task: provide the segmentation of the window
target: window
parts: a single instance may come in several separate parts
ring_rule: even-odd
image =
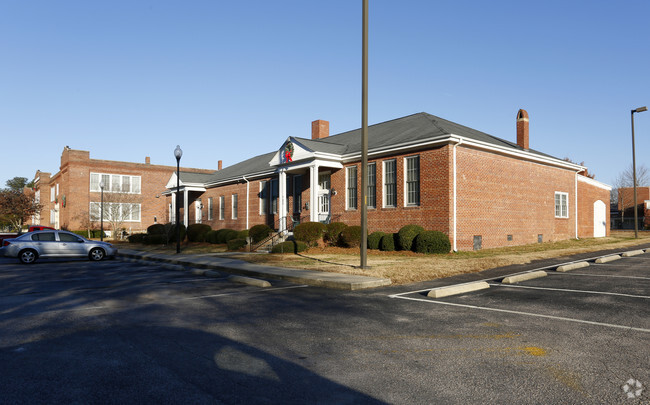
[[[50,224],[55,224],[56,216],[56,214],[55,210],[50,210]]]
[[[219,199],[219,218],[220,220],[224,220],[225,218],[225,196],[220,196]]]
[[[139,176],[122,175],[112,174],[90,173],[90,191],[97,192],[101,192],[100,182],[103,182],[103,192],[116,192],[123,193],[140,194],[141,190],[141,177]]]
[[[232,194],[232,219],[237,219],[238,217],[238,194]]]
[[[406,176],[406,206],[416,206],[420,205],[420,163],[419,156],[405,158]]]
[[[50,198],[50,202],[54,202],[55,201],[56,195],[55,191],[56,191],[54,186],[52,186],[51,189]]]
[[[293,177],[293,213],[300,213],[302,206],[302,175],[297,175]]]
[[[352,210],[357,209],[357,166],[353,166],[346,169],[347,185],[347,198],[346,202],[347,208]]]
[[[137,203],[118,203],[104,202],[103,207],[103,219],[109,221],[140,222],[141,210],[141,205]],[[90,202],[90,221],[99,221],[102,215],[101,212],[102,211],[101,202]]]
[[[278,204],[279,188],[279,184],[277,179],[270,180],[271,196],[270,207],[270,211],[273,215],[278,213]]]
[[[569,218],[568,209],[568,193],[559,192],[555,192],[555,218]]]
[[[213,199],[214,198],[210,197],[208,199],[208,211],[207,216],[208,214],[208,220],[212,220],[213,218]]]
[[[260,198],[259,201],[260,207],[259,211],[260,215],[266,215],[268,211],[267,212],[268,204],[268,181],[260,181],[260,195],[259,193]]]
[[[376,208],[376,163],[369,163],[367,169],[368,167],[367,173],[368,177],[367,198],[367,208]]]
[[[396,160],[391,160],[387,161],[384,161],[384,207],[397,207],[397,181],[396,164]]]
[[[65,233],[59,233],[59,241],[64,242],[74,242],[78,243],[83,241],[83,240],[76,236],[71,234]]]

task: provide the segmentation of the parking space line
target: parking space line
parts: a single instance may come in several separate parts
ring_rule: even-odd
[[[613,328],[629,330],[647,333],[650,333],[650,329],[641,328],[591,321],[548,315],[518,311],[470,305],[447,302],[421,298],[407,297],[395,295],[392,295],[391,298],[396,298],[415,301],[425,302],[431,304],[438,304],[481,310],[506,313],[529,316],[549,319],[572,322],[592,325]]]
[[[631,279],[635,279],[650,280],[650,277],[629,276],[611,275],[605,275],[578,273],[549,273],[549,275],[562,276],[579,276],[596,277],[619,278]]]
[[[498,283],[491,283],[490,286],[497,286],[507,288],[515,288],[530,289],[551,291],[568,292],[581,293],[592,294],[605,295],[620,296],[624,297],[633,298],[650,299],[650,296],[646,296],[636,295],[617,293],[597,291],[580,290],[568,289],[555,288],[539,287],[530,286],[514,285],[506,285]]]

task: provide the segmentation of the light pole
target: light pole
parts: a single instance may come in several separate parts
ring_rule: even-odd
[[[100,240],[103,241],[103,237],[104,233],[103,228],[103,198],[104,186],[105,186],[103,181],[104,180],[100,181],[99,185],[101,192],[100,214]]]
[[[362,129],[361,150],[362,154],[361,167],[361,229],[360,252],[360,269],[367,269],[367,234],[368,230],[367,225],[367,194],[368,180],[367,176],[368,164],[368,66],[368,0],[363,0],[362,3],[362,95]]]
[[[180,160],[182,156],[182,150],[178,144],[174,151],[174,155],[176,159],[177,163],[177,169],[176,174],[177,178],[176,199],[176,216],[175,220],[176,224],[176,253],[179,254],[180,252],[180,226],[179,222],[180,212],[180,205],[179,201],[180,189]]]
[[[635,238],[638,238],[638,217],[637,194],[637,180],[636,175],[635,152],[635,145],[634,122],[634,113],[638,113],[643,112],[648,110],[646,106],[631,110],[631,119],[632,141],[633,167],[633,186],[634,190],[633,194],[634,208],[634,222]]]

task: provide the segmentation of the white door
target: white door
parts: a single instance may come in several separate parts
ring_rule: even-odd
[[[328,171],[327,173],[320,173],[319,175],[318,206],[318,221],[323,222],[328,221],[330,216],[330,193],[331,175]]]
[[[594,203],[594,237],[606,237],[606,225],[607,227],[606,218],[606,205],[603,201],[599,200]]]
[[[200,200],[196,200],[195,203],[195,215],[196,223],[202,223],[202,205]]]

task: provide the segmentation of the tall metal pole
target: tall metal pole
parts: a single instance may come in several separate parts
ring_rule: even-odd
[[[100,182],[101,195],[100,214],[100,241],[103,241],[104,230],[103,225],[103,214],[104,210],[103,203],[103,192],[104,186],[103,182]]]
[[[633,171],[633,195],[634,217],[634,223],[635,239],[638,238],[638,218],[637,195],[637,179],[636,174],[635,151],[635,145],[634,122],[634,114],[637,110],[631,110],[631,121],[632,137]]]
[[[176,155],[177,165],[177,169],[176,173],[177,177],[176,198],[176,211],[175,216],[176,216],[175,220],[176,232],[176,253],[179,254],[180,252],[180,225],[179,221],[180,215],[180,204],[179,200],[180,192],[179,167],[180,169],[180,157]]]
[[[362,149],[361,172],[361,230],[360,253],[360,268],[367,268],[367,238],[368,234],[367,219],[367,194],[368,180],[367,176],[368,156],[368,0],[363,0],[363,11],[362,58],[362,133],[361,147]]]

